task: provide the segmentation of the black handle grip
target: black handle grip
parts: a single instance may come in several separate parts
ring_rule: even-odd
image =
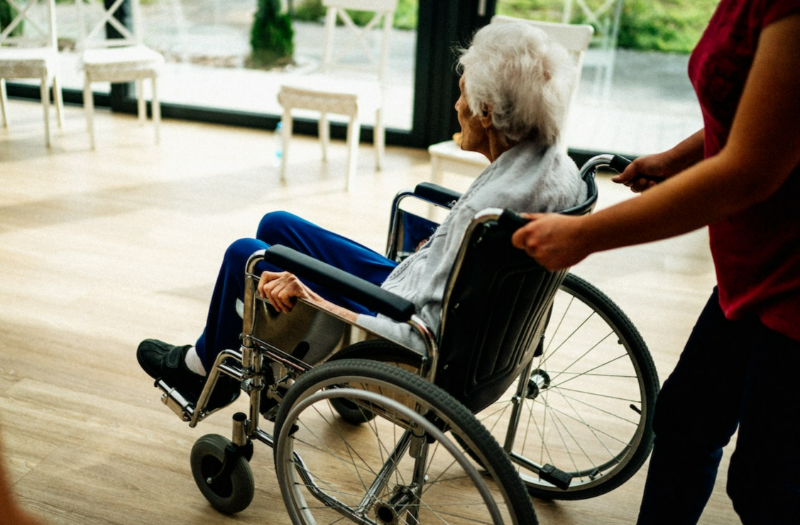
[[[615,154],[609,163],[609,167],[613,169],[619,173],[622,173],[632,161],[624,157]]]
[[[265,251],[264,260],[296,275],[302,279],[308,280],[333,292],[349,298],[371,310],[387,316],[398,322],[407,322],[415,312],[414,304],[371,283],[292,249],[281,245],[273,245]]]
[[[498,224],[503,228],[512,232],[529,223],[529,220],[525,218],[513,211],[505,208],[498,219]]]

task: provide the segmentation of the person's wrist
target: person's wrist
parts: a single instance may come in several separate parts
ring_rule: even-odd
[[[601,223],[596,219],[594,214],[589,214],[584,216],[574,217],[573,234],[577,248],[576,253],[581,261],[582,260],[593,253],[607,249],[603,244],[606,233],[603,228]]]

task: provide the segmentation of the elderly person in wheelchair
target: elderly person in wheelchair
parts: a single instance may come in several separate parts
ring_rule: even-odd
[[[455,106],[462,132],[461,149],[482,153],[492,162],[457,202],[446,219],[416,252],[399,263],[355,242],[285,212],[267,213],[260,222],[255,238],[237,240],[227,249],[214,290],[204,331],[194,345],[174,346],[151,338],[140,343],[137,354],[140,365],[152,377],[166,381],[189,399],[196,399],[202,391],[207,375],[221,351],[240,346],[246,265],[251,254],[274,245],[284,245],[375,284],[415,304],[416,313],[434,332],[438,329],[446,280],[454,263],[461,238],[475,213],[491,206],[521,211],[558,211],[575,206],[585,200],[587,191],[574,163],[558,144],[561,126],[576,75],[565,50],[535,27],[523,23],[487,26],[477,32],[472,43],[459,57],[461,95]],[[308,300],[386,339],[413,348],[424,348],[424,342],[410,326],[376,314],[357,303],[262,261],[257,266],[259,294],[278,312],[290,312],[298,299]],[[207,406],[211,408],[223,406],[235,398],[237,385],[227,377],[228,384],[217,383]],[[262,413],[270,406],[262,403]]]

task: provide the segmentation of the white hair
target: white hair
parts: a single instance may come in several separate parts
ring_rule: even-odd
[[[532,140],[542,145],[549,146],[557,143],[575,80],[575,69],[565,48],[550,39],[544,31],[524,22],[486,25],[474,35],[470,48],[462,51],[457,64],[463,76],[467,102],[473,115],[485,114],[491,107],[493,126],[508,138],[515,141]]]

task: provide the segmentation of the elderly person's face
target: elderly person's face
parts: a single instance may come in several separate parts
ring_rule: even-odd
[[[489,136],[487,132],[487,119],[489,124],[492,122],[488,115],[474,115],[471,111],[468,104],[463,74],[459,82],[461,94],[455,105],[461,130],[461,150],[481,152],[487,156],[490,149],[489,140]]]

